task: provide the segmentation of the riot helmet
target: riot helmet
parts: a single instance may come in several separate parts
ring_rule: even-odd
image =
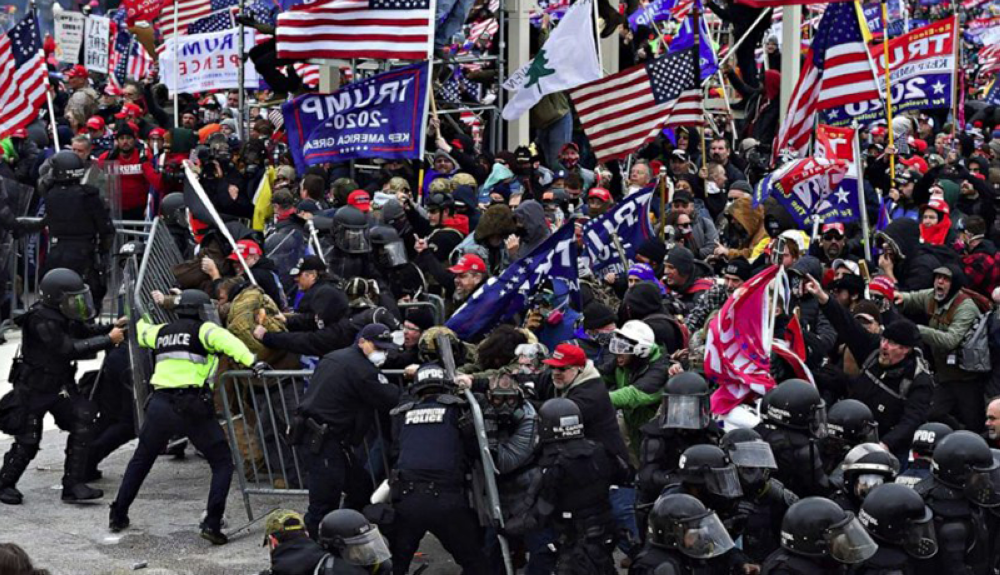
[[[937,422],[929,422],[920,426],[914,433],[911,445],[911,451],[913,456],[929,458],[933,457],[936,445],[954,431],[949,425]]]
[[[184,198],[184,194],[180,192],[175,192],[169,194],[164,197],[160,204],[160,217],[169,225],[177,226],[185,229],[188,227],[187,214],[187,207]]]
[[[975,504],[985,507],[995,507],[1000,505],[1000,495],[993,486],[1000,484],[1000,467],[994,460],[986,440],[975,433],[963,430],[951,433],[937,444],[934,450],[934,456],[931,468],[933,477],[945,485],[963,491],[966,497]]]
[[[381,224],[371,228],[370,237],[372,248],[375,253],[377,263],[390,269],[402,266],[409,262],[405,245],[396,229],[389,225]]]
[[[827,433],[827,418],[825,404],[815,386],[801,379],[789,379],[774,387],[764,395],[761,406],[761,416],[765,423],[805,432],[816,438],[824,438]]]
[[[186,289],[181,293],[174,310],[179,317],[193,319],[204,319],[204,314],[206,306],[211,304],[211,299],[204,291],[196,289]]]
[[[777,469],[777,464],[770,444],[763,440],[759,433],[752,429],[742,428],[737,428],[726,432],[720,441],[720,446],[726,453],[736,467],[742,484],[759,489],[766,482],[769,477],[771,470]]]
[[[417,396],[435,393],[449,393],[454,387],[454,383],[447,375],[443,367],[436,363],[430,363],[422,366],[416,371],[414,383],[410,387],[410,393]]]
[[[699,444],[687,448],[681,455],[679,459],[678,472],[684,484],[692,485],[702,485],[709,493],[731,499],[742,496],[743,492],[736,467],[722,449],[716,446],[707,444]]]
[[[429,211],[437,211],[444,212],[445,210],[454,211],[455,203],[454,198],[448,193],[431,193],[425,203],[425,208]]]
[[[42,303],[47,307],[59,310],[62,315],[70,320],[87,321],[96,316],[96,309],[90,289],[77,272],[66,268],[56,268],[45,274],[39,285],[39,292]]]
[[[367,216],[354,206],[344,206],[337,209],[333,217],[332,230],[335,245],[339,250],[351,254],[368,254],[371,250],[370,234]]]
[[[51,162],[53,181],[60,184],[78,184],[84,176],[86,169],[83,160],[75,153],[71,151],[65,150],[57,153],[52,157]]]
[[[665,415],[662,427],[673,429],[688,429],[697,430],[707,428],[711,422],[709,407],[709,389],[706,380],[699,374],[692,372],[683,372],[672,377],[668,380],[663,398]]]
[[[870,408],[862,402],[852,399],[843,399],[833,404],[828,411],[828,434],[827,441],[845,450],[862,443],[875,443],[879,442],[878,426]]]
[[[885,483],[892,482],[901,469],[898,459],[878,443],[863,443],[852,448],[844,459],[842,467],[845,486],[851,490],[853,495],[863,501],[871,490]]]
[[[349,509],[339,509],[326,514],[319,527],[319,543],[326,550],[355,566],[370,567],[386,563],[391,557],[389,550],[376,525],[370,523],[360,512]]]
[[[735,547],[734,542],[714,511],[707,509],[701,501],[694,497],[686,494],[661,495],[654,504],[648,519],[648,541],[653,546],[677,550],[687,556],[697,559],[708,559],[722,555]]]
[[[547,443],[580,438],[584,437],[584,425],[580,409],[575,402],[565,398],[552,398],[543,403],[539,410],[539,416],[541,423],[540,438],[543,443]]]
[[[908,554],[919,559],[926,559],[935,555],[938,549],[932,511],[915,490],[902,484],[888,483],[872,489],[871,496],[865,499],[858,516],[861,523],[875,540],[903,548]]]
[[[396,198],[390,198],[384,203],[381,210],[381,220],[386,224],[394,228],[402,236],[406,236],[412,232],[412,226],[407,217],[406,212],[402,204]]]
[[[844,511],[839,505],[824,497],[808,497],[798,501],[791,506],[783,517],[781,529],[781,547],[793,554],[817,558],[828,557],[845,564],[857,564],[870,558],[877,552],[878,546],[852,513]]]

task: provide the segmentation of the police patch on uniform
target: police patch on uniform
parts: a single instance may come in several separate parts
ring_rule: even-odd
[[[442,407],[438,408],[424,408],[411,410],[406,413],[405,425],[433,423],[439,423],[443,422],[444,416],[447,408]]]

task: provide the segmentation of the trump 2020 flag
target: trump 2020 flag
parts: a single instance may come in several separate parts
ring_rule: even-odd
[[[817,157],[795,160],[787,163],[764,178],[758,185],[757,191],[754,195],[755,206],[769,196],[774,197],[788,212],[799,226],[806,226],[813,217],[835,216],[840,217],[838,206],[848,207],[852,203],[848,190],[842,190],[839,186],[847,174],[849,166],[845,160],[821,158]],[[841,219],[830,219],[824,221],[846,221]]]
[[[502,114],[505,120],[516,120],[535,105],[545,95],[570,89],[601,78],[601,68],[598,61],[593,14],[593,0],[584,0],[572,5],[533,60],[512,74],[502,87],[513,93]]]
[[[298,97],[282,105],[282,113],[291,151],[298,171],[303,174],[309,166],[325,163],[367,158],[400,159],[418,159],[424,135],[429,64],[423,63],[393,70],[362,80],[350,83],[332,94],[309,94]]]
[[[566,223],[525,257],[514,262],[497,277],[492,278],[477,290],[466,303],[453,314],[446,324],[463,340],[474,338],[527,309],[529,300],[547,278],[559,278],[567,283],[574,307],[580,308],[580,301],[575,224],[571,221]]]
[[[776,384],[770,371],[771,336],[765,332],[768,323],[770,302],[768,295],[768,287],[779,274],[780,266],[772,265],[749,280],[726,301],[718,314],[709,322],[706,339],[704,368],[707,379],[719,388],[711,396],[711,411],[716,414],[725,415],[737,406],[763,395]]]
[[[818,219],[824,223],[848,223],[860,220],[863,207],[861,203],[862,195],[861,180],[855,155],[856,130],[849,128],[840,128],[819,124],[816,131],[816,157],[847,161],[847,171],[834,191],[821,199],[815,211]]]
[[[649,207],[654,187],[650,186],[627,197],[613,209],[588,222],[584,230],[584,242],[591,269],[596,276],[608,273],[624,273],[624,267],[619,254],[616,250],[611,235],[616,234],[625,252],[625,257],[633,262],[638,246],[654,234],[649,221]]]

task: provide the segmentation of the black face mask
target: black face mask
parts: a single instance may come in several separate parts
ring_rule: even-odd
[[[528,235],[528,233],[527,229],[519,226],[516,230],[515,234],[520,238],[523,239]]]

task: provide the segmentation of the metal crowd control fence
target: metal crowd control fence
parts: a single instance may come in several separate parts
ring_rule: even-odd
[[[254,520],[251,496],[263,496],[304,497],[308,496],[306,452],[288,442],[289,427],[309,384],[313,370],[269,371],[256,378],[250,370],[226,371],[218,378],[217,387],[225,416],[227,433],[236,468],[236,473],[248,520]],[[403,370],[383,370],[384,374],[392,378],[402,378]],[[371,452],[366,455],[371,462]],[[371,447],[365,442],[365,450]]]

